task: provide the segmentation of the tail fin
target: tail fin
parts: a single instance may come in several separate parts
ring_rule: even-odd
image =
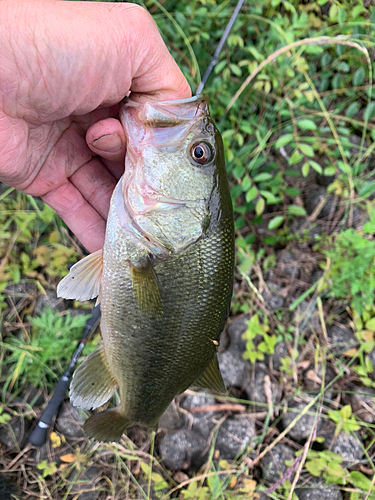
[[[129,425],[129,421],[122,415],[119,409],[115,408],[116,409],[111,409],[100,412],[93,415],[85,422],[84,429],[88,437],[93,438],[99,441],[110,442],[115,441],[119,441],[122,435]]]

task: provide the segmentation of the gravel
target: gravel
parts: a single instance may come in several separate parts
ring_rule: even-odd
[[[270,483],[275,483],[285,474],[289,467],[285,463],[285,461],[294,461],[294,450],[286,444],[280,443],[272,448],[270,452],[267,453],[262,462],[262,474],[264,480]]]

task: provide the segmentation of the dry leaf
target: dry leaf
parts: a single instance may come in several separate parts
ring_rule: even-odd
[[[66,463],[71,463],[76,459],[76,455],[72,453],[69,453],[60,457],[60,460]]]

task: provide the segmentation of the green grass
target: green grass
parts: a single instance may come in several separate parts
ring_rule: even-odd
[[[245,356],[253,363],[267,359],[281,341],[289,348],[277,376],[284,390],[284,399],[272,408],[263,404],[265,418],[257,420],[258,431],[256,443],[231,463],[216,457],[212,443],[208,460],[201,470],[178,477],[165,468],[153,451],[154,441],[147,434],[133,442],[125,436],[118,446],[77,443],[76,447],[67,446],[59,435],[48,443],[51,459],[38,460],[27,450],[12,466],[12,477],[25,486],[24,467],[28,471],[27,498],[68,499],[77,485],[97,486],[101,499],[150,498],[196,500],[255,498],[269,487],[262,479],[259,468],[262,459],[287,434],[278,427],[287,402],[301,393],[305,368],[333,368],[335,375],[332,381],[309,393],[310,402],[302,412],[296,412],[292,427],[308,412],[348,432],[358,430],[363,437],[364,463],[349,468],[340,457],[322,449],[322,440],[312,432],[305,444],[295,443],[295,461],[289,464],[297,473],[296,477],[322,476],[328,484],[338,484],[349,500],[373,498],[375,470],[372,452],[375,441],[375,425],[361,421],[347,403],[350,393],[364,386],[374,387],[373,368],[370,357],[375,341],[374,277],[375,187],[374,173],[375,105],[373,98],[375,8],[359,0],[349,2],[256,0],[245,4],[204,91],[210,98],[211,113],[223,135],[230,188],[234,207],[237,248],[236,283],[231,315],[250,313]],[[33,315],[37,295],[54,289],[70,263],[80,259],[80,249],[53,211],[39,201],[10,189],[0,191],[0,308],[2,324],[0,358],[3,403],[0,409],[0,423],[7,426],[14,417],[27,424],[35,415],[31,404],[15,404],[14,397],[26,383],[47,387],[63,372],[83,320],[47,311],[37,318]],[[148,2],[144,3],[151,11],[172,54],[195,91],[234,8],[234,2],[210,0]],[[320,268],[324,274],[314,282],[281,276],[277,251],[296,249],[306,271]],[[327,344],[327,329],[334,323],[349,323],[358,344],[341,356],[332,355]],[[283,288],[290,287],[282,308],[272,311],[263,296],[272,272]],[[304,299],[316,307],[321,333],[301,334],[302,326],[309,318],[297,319],[297,313]],[[307,214],[304,200],[318,180],[326,186],[326,197],[312,213]],[[296,478],[268,493],[274,498],[295,498]],[[319,218],[319,210],[328,204],[329,195],[335,197],[337,217]],[[250,413],[253,402],[232,397],[218,399],[219,404],[242,405]],[[82,481],[81,475],[93,464],[99,467],[97,482]],[[5,468],[16,456],[6,451],[0,459]],[[313,224],[321,230],[315,239],[307,234]],[[334,388],[334,403],[322,399]],[[364,221],[353,227],[353,221],[359,212]],[[9,284],[23,287],[21,292],[10,292]],[[296,233],[294,224],[303,224],[306,229]]]

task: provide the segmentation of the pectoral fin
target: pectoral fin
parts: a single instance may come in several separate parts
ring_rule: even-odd
[[[148,316],[163,317],[163,309],[158,281],[150,259],[148,258],[144,265],[140,266],[136,266],[130,265],[133,293],[134,297],[136,298],[141,312],[147,314]]]
[[[214,391],[215,392],[224,394],[226,393],[226,389],[224,385],[220,371],[218,361],[216,353],[210,363],[205,370],[195,382],[194,382],[193,386]]]
[[[85,409],[93,409],[101,406],[109,400],[117,387],[117,383],[112,374],[108,365],[103,345],[101,344],[96,350],[92,352],[76,370],[74,373],[70,387],[70,398],[73,405]]]
[[[74,299],[82,301],[94,298],[100,294],[100,288],[103,264],[103,250],[101,249],[96,252],[89,255],[72,266],[68,275],[63,278],[58,285],[57,290],[57,296],[67,299]]]

